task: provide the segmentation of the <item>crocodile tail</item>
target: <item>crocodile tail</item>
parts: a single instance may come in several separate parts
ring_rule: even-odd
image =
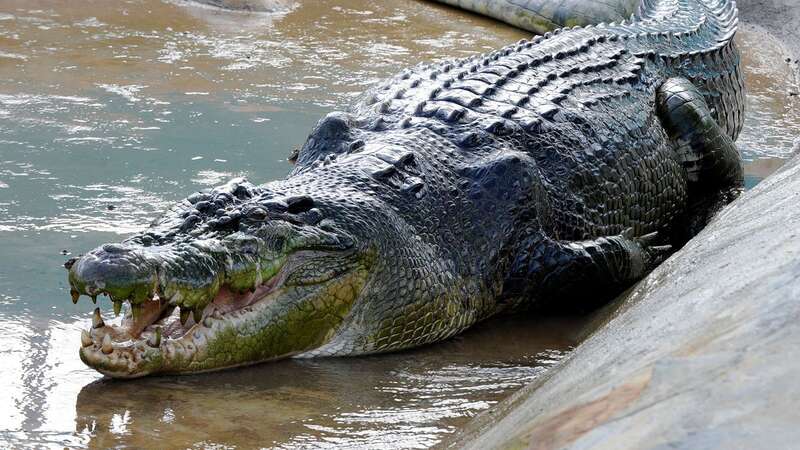
[[[646,37],[629,42],[632,47],[640,46],[640,51],[654,51],[670,64],[672,71],[669,76],[686,78],[696,86],[708,105],[712,115],[727,136],[734,140],[738,137],[743,125],[745,103],[743,78],[739,65],[740,57],[733,38],[738,27],[738,11],[735,0],[642,0],[638,10],[632,18],[633,23],[616,27],[621,34],[642,36],[643,31]]]
[[[669,28],[679,32],[691,32],[696,35],[703,34],[714,39],[714,42],[724,44],[733,39],[738,25],[738,10],[734,0],[641,0],[636,11],[631,17],[632,22],[659,23],[666,23]],[[686,28],[691,25],[691,29]]]
[[[530,31],[536,34],[542,34],[563,27],[594,25],[606,22],[618,21],[630,16],[637,9],[637,0],[614,0],[598,1],[576,0],[437,0],[437,1],[497,19],[522,29]]]

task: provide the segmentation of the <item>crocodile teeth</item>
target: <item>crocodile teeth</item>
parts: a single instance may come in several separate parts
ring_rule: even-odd
[[[103,320],[101,316],[100,310],[99,308],[95,308],[92,322],[95,329],[104,327],[105,325]]]
[[[82,347],[87,347],[92,345],[93,341],[88,331],[82,329],[81,334],[81,341]]]
[[[149,338],[147,342],[149,346],[156,348],[160,347],[161,339],[162,335],[162,331],[160,327],[158,327],[157,329],[156,327],[154,334]]]
[[[187,308],[180,308],[180,321],[182,325],[185,325],[189,318],[190,314],[190,310]]]
[[[110,335],[106,334],[103,339],[101,347],[101,351],[105,354],[109,354],[113,352],[113,347]]]
[[[138,321],[142,314],[142,305],[140,304],[131,304],[131,311],[133,322],[135,323]]]
[[[71,289],[70,292],[73,304],[77,304],[80,294],[77,290],[73,289]]]
[[[203,312],[204,311],[198,308],[193,311],[193,318],[195,322],[196,323],[200,323],[202,319]]]
[[[113,308],[115,316],[119,316],[122,306],[122,301],[114,301],[113,304]]]

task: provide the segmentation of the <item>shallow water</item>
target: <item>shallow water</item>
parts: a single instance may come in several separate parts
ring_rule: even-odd
[[[583,321],[572,319],[500,319],[447,342],[410,352],[369,358],[290,361],[198,377],[162,378],[125,383],[103,381],[77,359],[79,329],[87,327],[92,306],[85,299],[73,307],[65,281],[64,254],[77,253],[141,229],[165,206],[189,193],[242,174],[259,183],[284,176],[289,168],[284,159],[325,112],[341,107],[375,81],[414,63],[485,51],[522,38],[527,33],[430,3],[414,1],[307,0],[276,14],[245,14],[158,0],[92,1],[3,0],[0,4],[0,330],[0,379],[0,446],[86,446],[233,447],[432,446],[471,418],[541,374],[574,345]],[[800,135],[800,117],[790,110],[787,92],[788,68],[758,32],[740,32],[750,92],[747,127],[739,142],[747,163],[748,185],[756,183],[787,158],[792,136]]]
[[[741,51],[747,91],[747,97],[745,125],[737,143],[744,162],[746,188],[751,187],[779,168],[786,158],[792,156],[793,143],[800,135],[800,92],[779,43],[762,29],[744,24],[737,35],[737,43]]]

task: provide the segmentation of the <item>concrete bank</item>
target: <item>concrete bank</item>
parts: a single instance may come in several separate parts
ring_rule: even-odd
[[[800,440],[800,385],[797,381],[800,367],[800,156],[794,157],[779,170],[728,207],[708,227],[609,309],[611,317],[579,346],[572,355],[546,377],[476,419],[450,446],[471,448],[598,449],[796,449]],[[800,55],[800,6],[793,0],[740,0],[741,21],[768,29],[783,42],[796,74]]]
[[[800,441],[800,385],[797,381],[800,365],[800,156],[795,158],[721,213],[706,229],[620,301],[611,319],[577,348],[574,354],[537,386],[531,386],[516,396],[516,402],[492,413],[502,419],[483,420],[462,436],[458,444],[475,449],[528,447],[538,449],[570,448],[617,449],[641,448],[726,449],[794,449]]]

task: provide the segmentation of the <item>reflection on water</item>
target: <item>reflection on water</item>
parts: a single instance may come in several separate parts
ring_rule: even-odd
[[[229,446],[326,447],[401,446],[423,448],[434,444],[468,418],[504,397],[507,392],[533,380],[548,366],[560,359],[563,353],[552,348],[563,349],[574,343],[566,330],[575,329],[576,322],[551,320],[536,328],[532,322],[507,319],[504,327],[484,326],[460,338],[416,351],[375,357],[308,360],[290,360],[238,370],[191,377],[145,379],[134,383],[103,380],[84,386],[76,398],[76,440],[98,447],[117,445],[141,447],[161,437],[176,446],[225,444]]]
[[[61,263],[65,257],[139,230],[171,201],[241,174],[258,183],[284,176],[289,169],[284,159],[325,112],[341,107],[375,81],[418,62],[477,53],[520,39],[525,33],[425,1],[322,0],[285,1],[275,14],[227,12],[178,0],[63,1],[49,0],[3,0],[0,4],[0,330],[0,446],[16,447],[25,442],[54,447],[152,446],[159,438],[158,447],[251,447],[256,445],[285,447],[378,446],[427,447],[536,376],[574,344],[580,322],[555,319],[498,320],[448,342],[407,353],[360,359],[289,361],[242,370],[185,378],[158,378],[127,383],[102,381],[76,358],[79,330],[87,327],[91,303],[70,304]],[[759,32],[740,33],[750,89],[748,123],[740,141],[751,185],[776,168],[800,129],[800,118],[789,107],[785,86],[789,71]]]

